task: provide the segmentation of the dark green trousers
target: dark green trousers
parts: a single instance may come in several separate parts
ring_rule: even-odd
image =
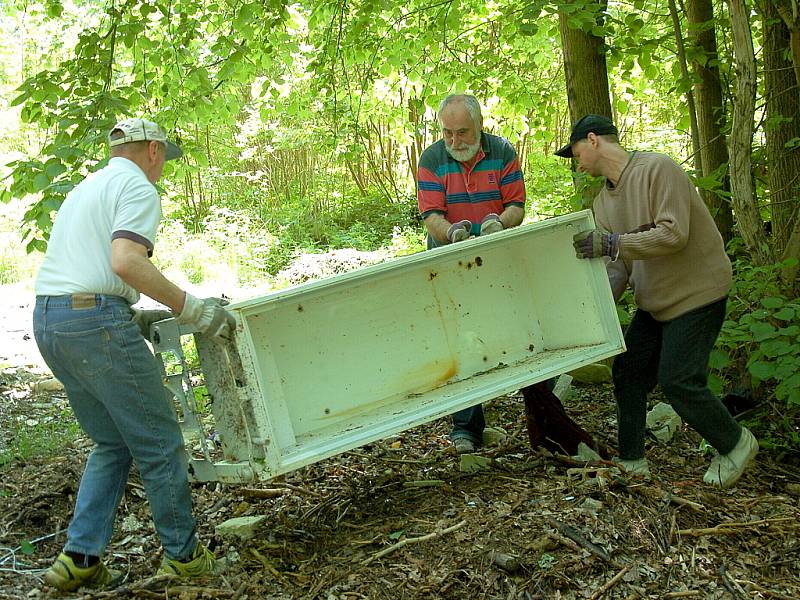
[[[721,454],[727,454],[739,440],[741,428],[718,398],[708,389],[707,382],[709,355],[715,343],[725,317],[726,298],[697,309],[666,322],[657,321],[647,311],[637,310],[625,334],[626,352],[616,357],[613,368],[613,376],[617,405],[619,453],[621,459],[634,460],[644,457],[645,441],[645,425],[648,394],[659,384],[671,405],[686,423],[693,428],[713,447]]]

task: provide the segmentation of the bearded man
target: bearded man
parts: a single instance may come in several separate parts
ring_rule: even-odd
[[[429,146],[420,158],[417,176],[419,210],[428,234],[427,243],[428,249],[468,239],[473,236],[486,235],[519,225],[523,221],[526,196],[522,172],[513,146],[505,139],[482,131],[483,123],[480,104],[473,95],[460,94],[447,96],[440,105],[437,115],[443,138]],[[454,413],[450,438],[459,453],[472,453],[481,444],[485,421],[481,404]]]

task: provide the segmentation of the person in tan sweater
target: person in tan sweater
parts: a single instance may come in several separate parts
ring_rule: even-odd
[[[645,457],[645,424],[648,394],[658,383],[676,412],[718,452],[703,478],[706,482],[726,489],[738,480],[758,451],[758,443],[750,431],[737,423],[707,385],[708,359],[724,320],[733,271],[722,238],[708,210],[683,169],[667,155],[650,152],[629,152],[619,144],[617,129],[609,118],[598,115],[586,115],[573,126],[569,144],[555,152],[558,156],[576,159],[579,171],[607,178],[593,205],[597,228],[574,235],[574,245],[579,259],[604,258],[616,301],[630,284],[638,307],[625,334],[627,352],[617,357],[612,367],[618,420],[619,461],[628,471],[648,477],[650,468]]]

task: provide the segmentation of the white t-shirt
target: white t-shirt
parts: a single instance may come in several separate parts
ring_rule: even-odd
[[[46,254],[35,282],[36,295],[61,295],[77,293],[94,293],[121,296],[133,304],[138,301],[140,294],[113,272],[111,265],[111,241],[117,238],[127,238],[144,245],[152,256],[158,226],[161,218],[161,204],[156,190],[139,167],[133,162],[123,157],[112,157],[106,167],[89,176],[70,192],[59,210],[52,230]]]

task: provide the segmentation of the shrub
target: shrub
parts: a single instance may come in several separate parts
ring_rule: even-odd
[[[728,378],[746,376],[754,389],[774,385],[775,397],[790,406],[800,407],[800,299],[786,297],[778,285],[778,272],[785,264],[757,267],[741,260],[735,263],[735,277],[728,304],[728,313],[715,349],[711,357],[711,366],[714,371],[711,383],[720,392],[727,373]]]

